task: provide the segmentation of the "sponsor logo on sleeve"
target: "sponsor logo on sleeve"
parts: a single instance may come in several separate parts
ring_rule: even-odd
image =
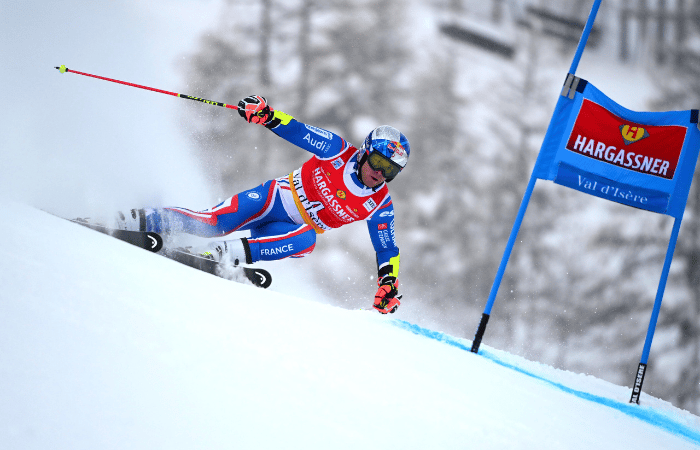
[[[310,133],[307,133],[303,140],[307,142],[312,147],[325,152],[328,149],[323,147],[327,146],[325,145],[328,143],[324,141],[319,139],[314,139],[311,135]]]
[[[320,128],[305,124],[306,129],[328,140],[330,140],[333,138],[333,134],[330,132],[326,130]]]

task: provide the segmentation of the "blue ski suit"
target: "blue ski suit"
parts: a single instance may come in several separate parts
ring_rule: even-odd
[[[303,257],[313,251],[318,234],[357,220],[366,220],[371,241],[376,252],[379,276],[391,275],[397,278],[400,258],[395,236],[394,207],[385,182],[372,189],[365,186],[358,177],[359,150],[344,139],[326,130],[305,124],[279,111],[274,112],[285,119],[271,131],[288,141],[308,151],[313,155],[302,167],[287,175],[267,181],[259,186],[239,193],[211,208],[199,211],[178,207],[150,209],[146,213],[147,230],[160,233],[183,232],[203,237],[221,237],[237,231],[250,230],[248,241],[252,262]]]

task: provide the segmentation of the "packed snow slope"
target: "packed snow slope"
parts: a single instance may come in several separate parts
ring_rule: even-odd
[[[0,449],[420,449],[700,449],[700,418],[645,395],[641,406],[627,404],[631,391],[584,375],[563,372],[483,346],[479,356],[467,351],[471,343],[401,321],[401,313],[384,317],[373,311],[350,311],[295,297],[232,282],[199,272],[27,206],[0,199],[0,253]]]

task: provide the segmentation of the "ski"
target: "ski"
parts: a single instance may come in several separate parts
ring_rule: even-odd
[[[83,219],[67,219],[72,222],[91,229],[111,236],[115,238],[150,251],[156,253],[160,251],[163,247],[163,238],[158,234],[153,232],[139,231],[130,231],[111,228],[101,225],[90,223]]]
[[[253,285],[263,288],[267,288],[271,285],[272,279],[271,274],[266,270],[258,268],[235,266],[230,266],[219,263],[215,260],[196,255],[190,252],[186,248],[178,247],[180,248],[166,249],[163,255],[184,265],[227,279],[231,279],[235,281],[236,272],[240,272],[241,268],[244,275]]]
[[[260,268],[233,266],[229,266],[192,253],[185,248],[163,248],[163,239],[158,233],[143,231],[132,231],[116,229],[97,224],[91,223],[84,219],[66,219],[72,222],[110,236],[136,246],[161,255],[185,265],[233,281],[241,281],[235,276],[242,272],[246,279],[259,288],[267,288],[271,285],[272,279],[271,274],[266,270]]]

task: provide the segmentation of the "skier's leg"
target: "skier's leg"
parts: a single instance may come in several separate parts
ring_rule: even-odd
[[[206,248],[195,250],[196,253],[212,258],[217,261],[229,260],[236,265],[241,262],[251,264],[261,260],[267,261],[283,259],[289,257],[298,258],[303,257],[311,253],[315,246],[316,232],[310,225],[281,222],[270,222],[251,229],[251,238],[245,238],[211,242]]]
[[[225,202],[213,209],[217,211],[217,225],[227,230],[250,230],[252,238],[210,242],[206,248],[194,250],[200,254],[209,256],[218,261],[226,260],[252,263],[261,260],[275,260],[291,257],[302,257],[311,252],[315,245],[316,234],[312,227],[292,218],[281,196],[290,193],[280,188],[274,180],[269,190],[264,184],[259,190],[246,191],[233,198],[238,200]],[[230,210],[235,203],[238,207],[238,211],[253,211],[241,224],[237,212]],[[264,207],[250,207],[251,203],[264,203]],[[263,198],[260,192],[268,192],[268,199]]]
[[[310,253],[315,245],[316,233],[310,225],[296,223],[285,209],[281,196],[280,188],[276,180],[271,180],[255,188],[240,193],[212,208],[201,211],[194,211],[183,208],[166,208],[146,210],[145,217],[145,230],[160,233],[170,233],[181,232],[204,237],[218,237],[242,230],[251,230],[251,238],[211,242],[208,247],[196,252],[209,255],[218,261],[226,259],[250,264],[262,260],[276,260],[291,257],[302,257]]]
[[[164,234],[173,233],[186,233],[208,238],[227,235],[235,231],[248,229],[260,221],[266,219],[269,213],[274,210],[278,187],[275,180],[270,180],[255,188],[237,194],[212,208],[201,211],[195,211],[178,207],[151,209],[145,210],[146,230]]]
[[[253,262],[260,260],[266,261],[283,259],[289,257],[300,258],[309,254],[314,250],[316,239],[316,232],[310,225],[306,224],[299,225],[286,222],[271,222],[252,229],[251,230],[251,237],[247,241],[249,248],[251,257]]]

